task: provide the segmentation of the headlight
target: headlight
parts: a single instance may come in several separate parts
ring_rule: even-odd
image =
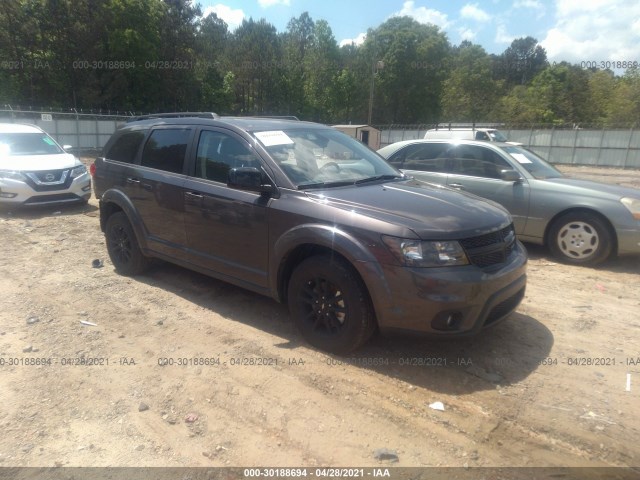
[[[75,178],[87,172],[86,166],[84,165],[80,165],[78,166],[73,168],[70,173],[71,178]]]
[[[467,265],[469,262],[465,253],[460,244],[456,241],[424,241],[383,236],[383,241],[401,263],[407,266],[418,267],[435,267],[461,265]]]
[[[17,171],[4,170],[0,170],[0,179],[9,179],[13,180],[24,181],[25,179],[21,172]]]
[[[629,197],[625,197],[620,200],[622,204],[626,207],[635,219],[640,220],[640,199]]]

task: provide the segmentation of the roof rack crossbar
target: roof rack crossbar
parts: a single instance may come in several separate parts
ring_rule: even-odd
[[[144,115],[132,117],[126,121],[131,122],[150,119],[175,118],[185,118],[190,117],[218,119],[219,115],[213,112],[172,112],[168,113],[160,113]]]

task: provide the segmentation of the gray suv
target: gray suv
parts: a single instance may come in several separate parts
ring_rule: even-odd
[[[288,303],[290,313],[305,339],[315,347],[343,355],[365,343],[376,330],[407,330],[445,337],[476,332],[507,317],[523,299],[526,281],[526,252],[515,236],[511,217],[503,208],[474,196],[410,179],[361,143],[327,126],[290,120],[170,114],[134,120],[115,133],[91,168],[109,255],[117,271],[127,276],[143,273],[152,257],[166,260]]]

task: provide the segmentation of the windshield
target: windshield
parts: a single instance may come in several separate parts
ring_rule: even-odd
[[[536,179],[541,179],[562,177],[563,176],[561,172],[531,151],[519,146],[509,146],[502,149],[509,154],[513,158]]]
[[[287,130],[254,132],[255,137],[261,142],[272,157],[281,167],[290,180],[300,189],[309,188],[320,188],[359,184],[369,181],[386,180],[403,177],[402,173],[392,167],[376,154],[355,139],[333,129],[314,129],[296,128]]]
[[[0,155],[7,156],[34,155],[43,155],[65,153],[55,142],[51,137],[44,133],[0,133]]]
[[[507,142],[508,140],[506,136],[501,132],[498,130],[488,130],[487,132],[493,141],[500,142]]]

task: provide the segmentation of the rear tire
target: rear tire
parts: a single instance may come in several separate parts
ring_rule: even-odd
[[[587,212],[577,212],[564,215],[557,219],[550,228],[548,240],[550,250],[555,257],[566,263],[577,265],[595,265],[607,259],[613,250],[613,237],[606,223],[595,215]]]
[[[109,256],[117,272],[123,275],[132,276],[140,274],[147,270],[150,264],[151,260],[142,253],[138,243],[137,238],[127,217],[123,212],[115,212],[107,220],[105,232],[107,248]]]
[[[290,278],[288,290],[288,302],[290,314],[305,340],[314,347],[336,354],[346,354],[358,348],[368,340],[375,330],[375,320],[370,300],[366,288],[351,266],[339,258],[324,255],[307,258],[299,264]]]

